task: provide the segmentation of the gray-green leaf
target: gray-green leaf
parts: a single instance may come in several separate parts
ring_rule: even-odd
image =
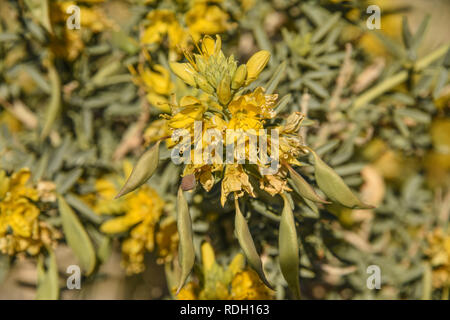
[[[96,257],[94,248],[88,235],[75,213],[67,203],[63,197],[59,195],[58,202],[64,234],[68,244],[72,249],[86,275],[92,274],[96,264]]]
[[[36,300],[57,300],[59,295],[58,272],[55,255],[50,249],[48,252],[49,254],[47,258],[39,257],[37,268],[38,276],[37,283],[37,287]],[[44,264],[46,264],[47,270],[44,270]]]

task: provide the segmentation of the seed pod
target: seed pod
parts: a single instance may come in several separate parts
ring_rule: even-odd
[[[261,50],[253,55],[249,60],[246,65],[247,67],[247,79],[246,84],[248,84],[252,82],[258,78],[259,74],[260,74],[267,64],[270,58],[270,54],[269,52],[265,50]]]
[[[247,76],[247,68],[245,64],[243,64],[238,67],[233,76],[232,82],[231,86],[233,90],[239,89],[243,85],[245,80]]]
[[[279,232],[279,258],[280,268],[285,279],[297,299],[300,299],[299,268],[300,261],[299,256],[299,249],[296,230],[295,226],[295,222],[290,202],[286,194],[282,194],[284,202],[284,206],[281,217]]]
[[[235,206],[236,210],[235,221],[235,232],[238,239],[240,245],[249,264],[258,274],[263,283],[270,288],[272,288],[265,275],[263,269],[262,263],[257,251],[248,227],[247,222],[245,218],[242,214],[240,210],[238,201],[235,196]]]
[[[155,145],[143,154],[137,162],[125,184],[115,198],[118,198],[133,191],[146,182],[153,174],[156,170],[159,162],[159,150],[160,140]]]
[[[198,87],[207,93],[212,94],[214,93],[214,89],[202,75],[197,74],[193,76]]]
[[[196,83],[194,77],[195,72],[192,68],[189,63],[184,63],[170,62],[170,67],[171,69],[175,74],[177,76],[189,85],[192,86],[196,86]]]
[[[195,254],[193,241],[192,228],[192,224],[188,206],[187,202],[184,196],[183,190],[180,187],[178,191],[177,202],[177,225],[179,237],[180,238],[179,245],[179,260],[181,268],[181,273],[178,284],[177,289],[176,295],[178,295],[191,271],[195,261]]]
[[[330,203],[321,198],[310,185],[306,182],[304,178],[299,174],[289,165],[287,165],[288,169],[296,190],[299,194],[302,197],[315,202],[324,203]]]
[[[222,80],[221,80],[217,89],[217,93],[219,101],[221,104],[225,105],[230,101],[231,97],[231,89],[230,87],[231,83],[231,79],[229,75],[225,75]]]
[[[313,150],[309,149],[312,153],[314,157],[315,177],[318,185],[321,190],[332,200],[339,203],[344,206],[349,208],[370,209],[375,207],[366,204],[360,201],[353,193],[338,174],[322,160],[320,158]]]

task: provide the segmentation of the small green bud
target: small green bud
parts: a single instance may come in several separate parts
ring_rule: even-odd
[[[239,89],[243,85],[245,80],[247,76],[247,68],[245,64],[243,64],[238,67],[233,76],[233,78],[231,86],[233,90]]]
[[[251,83],[252,82],[257,79],[259,75],[265,67],[267,64],[270,58],[270,54],[269,52],[265,50],[261,50],[253,55],[249,60],[246,65],[247,65],[247,84]]]
[[[229,75],[225,75],[222,80],[221,80],[217,89],[217,93],[218,97],[220,103],[224,105],[228,103],[230,101],[231,97],[231,90],[230,85],[231,79]]]
[[[207,93],[212,94],[213,94],[215,90],[214,89],[202,75],[198,74],[197,74],[193,76],[198,87]]]
[[[195,72],[190,64],[186,63],[184,63],[170,62],[170,67],[173,72],[181,79],[189,85],[192,86],[196,86],[196,81],[195,83],[194,76]]]

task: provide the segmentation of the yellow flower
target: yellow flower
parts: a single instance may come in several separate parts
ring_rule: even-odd
[[[273,106],[274,108],[278,95],[274,94],[268,95],[264,95],[264,88],[257,88],[254,92],[238,97],[228,105],[228,109],[232,115],[227,128],[235,130],[241,129],[242,130],[249,130],[254,129],[258,135],[258,130],[263,128],[263,121],[266,119],[270,119],[274,117]]]
[[[178,251],[179,236],[178,234],[176,220],[172,217],[168,217],[159,223],[159,228],[157,232],[155,237],[158,250],[158,258],[157,263],[161,264],[172,261],[172,260],[176,255]]]
[[[169,119],[168,124],[172,129],[193,129],[194,121],[199,121],[203,119],[203,114],[207,108],[199,99],[190,96],[186,96],[181,99],[179,108],[172,108],[172,117]]]
[[[273,292],[263,284],[255,272],[249,269],[244,269],[245,260],[243,254],[237,254],[230,263],[227,268],[221,266],[216,262],[213,249],[209,243],[205,242],[201,246],[202,260],[202,270],[203,280],[200,285],[191,281],[183,287],[176,298],[180,300],[211,300],[215,299],[222,300],[239,300],[262,299],[273,299]]]
[[[231,192],[235,192],[236,196],[240,197],[244,195],[244,191],[253,197],[255,197],[252,186],[250,183],[248,175],[244,171],[242,165],[233,164],[226,166],[225,173],[222,183],[221,196],[221,202],[222,206],[224,206],[228,196]]]
[[[278,94],[265,94],[264,88],[259,87],[249,93],[236,96],[240,89],[246,86],[257,78],[268,62],[270,55],[267,51],[261,51],[254,54],[246,65],[238,65],[232,56],[226,58],[221,49],[221,39],[218,35],[215,40],[209,36],[204,36],[200,46],[197,46],[198,53],[184,52],[188,63],[171,63],[171,70],[186,83],[201,89],[205,93],[199,98],[184,95],[179,105],[171,104],[172,114],[165,117],[172,133],[177,129],[185,129],[190,133],[191,145],[180,145],[183,155],[190,155],[190,163],[186,164],[183,176],[194,175],[206,191],[210,191],[217,180],[221,179],[224,169],[221,194],[221,204],[224,205],[229,194],[233,192],[240,198],[245,192],[254,197],[253,187],[249,180],[247,164],[222,164],[224,154],[216,156],[207,152],[220,143],[219,150],[227,150],[229,145],[238,143],[238,149],[233,150],[235,160],[256,161],[259,169],[267,169],[269,153],[255,158],[255,154],[251,154],[250,143],[254,138],[249,135],[261,135],[260,129],[264,129],[267,121],[274,118]],[[297,159],[305,151],[298,131],[304,116],[300,113],[295,113],[287,119],[286,125],[275,128],[279,134],[279,146],[272,145],[271,138],[272,131],[266,132],[269,141],[267,147],[271,149],[263,152],[271,153],[273,147],[278,149],[282,162],[295,165],[302,165]],[[274,174],[268,177],[260,179],[262,188],[272,195],[291,190],[287,186],[286,175]],[[222,136],[215,144],[208,140],[215,139],[211,137],[209,129],[216,129]],[[193,147],[198,139],[197,134],[201,134],[202,144],[201,148]],[[195,121],[201,121],[203,132],[194,132],[200,128],[195,126]],[[178,142],[169,138],[169,148],[176,146]],[[207,159],[198,160],[200,155],[212,156]],[[238,154],[243,146],[244,155]]]
[[[180,300],[197,300],[198,295],[198,291],[199,289],[197,284],[192,282],[190,282],[187,284],[182,288],[177,296],[177,299]]]
[[[168,105],[168,98],[174,90],[175,86],[170,77],[170,72],[162,66],[158,64],[154,64],[149,68],[144,65],[151,62],[151,57],[145,49],[142,52],[145,58],[146,62],[140,62],[137,67],[137,72],[133,66],[129,65],[128,68],[133,77],[133,82],[144,89],[147,94],[146,98],[149,103],[164,112],[170,112]]]
[[[149,23],[141,38],[141,44],[160,44],[166,35],[168,38],[168,45],[171,50],[175,50],[178,46],[183,47],[187,45],[188,36],[179,23],[174,12],[164,9],[160,10],[151,10],[147,16]]]
[[[129,236],[122,242],[122,251],[123,255],[122,262],[123,266],[129,274],[138,273],[144,271],[144,265],[143,263],[145,251],[153,251],[155,240],[155,228],[162,214],[164,203],[155,190],[151,189],[149,186],[145,185],[136,192],[131,194],[125,198],[124,208],[125,214],[121,216],[111,219],[103,223],[100,228],[101,231],[108,234],[115,234],[129,231]]]
[[[95,186],[96,192],[94,196],[90,202],[92,209],[98,214],[117,214],[123,212],[125,209],[125,199],[120,198],[118,199],[114,199],[115,195],[117,194],[118,190],[119,181],[115,181],[118,180],[123,181],[113,176],[106,176],[106,177],[97,179],[95,182]]]
[[[0,112],[0,126],[4,124],[6,125],[10,132],[18,132],[22,130],[22,125],[20,121],[9,112],[10,111],[5,110],[5,111]]]
[[[441,288],[450,286],[450,235],[444,232],[441,228],[437,228],[427,237],[428,243],[428,247],[425,252],[428,257],[431,264],[433,268],[433,286],[436,288]]]
[[[97,33],[113,26],[112,22],[106,18],[101,9],[97,6],[85,7],[87,6],[82,6],[72,1],[67,2],[51,2],[50,11],[50,19],[53,26],[57,24],[61,25],[62,28],[59,37],[56,32],[51,37],[51,47],[56,56],[62,57],[70,61],[75,60],[85,47],[81,36],[81,31],[83,28],[88,29],[95,33]],[[80,30],[67,28],[65,24],[69,16],[66,12],[68,8],[73,5],[77,5],[80,9]]]
[[[287,180],[287,173],[286,169],[283,168],[283,170],[279,170],[278,174],[272,175],[264,175],[260,180],[260,188],[268,193],[272,196],[283,193],[285,191],[293,191],[286,185],[288,185]]]
[[[229,20],[229,15],[225,12],[216,4],[208,4],[204,1],[196,1],[192,7],[185,15],[185,20],[189,30],[195,41],[198,41],[201,35],[208,35],[222,33],[230,30],[234,25],[227,21]]]
[[[152,121],[145,131],[143,137],[146,145],[150,145],[150,144],[159,140],[162,138],[166,137],[171,135],[171,132],[168,126],[167,120],[165,119],[160,119]]]
[[[34,255],[38,253],[43,245],[53,245],[55,240],[59,238],[59,234],[48,226],[45,222],[39,220],[40,210],[35,204],[39,199],[39,192],[27,184],[31,174],[28,169],[22,169],[8,178],[4,171],[0,171],[0,252],[11,255],[24,252]]]
[[[256,272],[252,270],[248,270],[237,273],[232,282],[231,286],[231,296],[233,300],[268,300],[273,299],[273,295],[269,288],[264,285],[259,278]]]

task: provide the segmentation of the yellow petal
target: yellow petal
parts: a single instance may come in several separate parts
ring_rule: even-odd
[[[202,260],[204,271],[207,271],[211,269],[215,262],[215,255],[212,247],[208,242],[204,242],[201,247],[202,259]]]
[[[170,67],[173,72],[181,79],[189,85],[192,86],[196,86],[196,83],[194,77],[194,71],[190,65],[191,64],[185,63],[170,62]]]

